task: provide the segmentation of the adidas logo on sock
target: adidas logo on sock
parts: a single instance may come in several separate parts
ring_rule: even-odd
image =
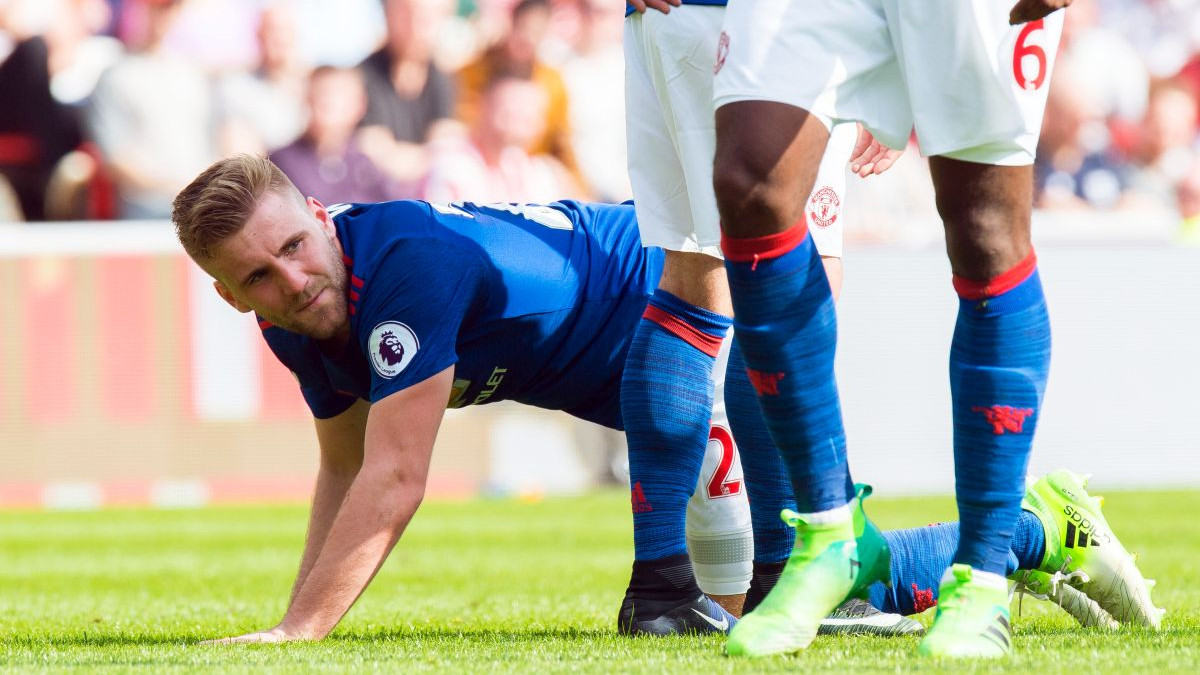
[[[631,489],[631,504],[633,513],[643,513],[653,511],[652,506],[646,498],[642,487],[639,481],[634,483]]]

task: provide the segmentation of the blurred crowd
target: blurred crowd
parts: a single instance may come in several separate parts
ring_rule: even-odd
[[[240,152],[268,153],[305,192],[327,202],[403,198],[544,201],[567,197],[620,201],[629,197],[624,155],[620,5],[602,0],[311,0],[0,0],[0,173],[6,178],[9,208],[0,220],[166,218],[173,195],[193,176],[218,157]]]
[[[566,197],[618,201],[630,197],[625,167],[621,3],[610,0],[0,0],[0,221],[164,218],[174,193],[212,160],[236,152],[268,153],[305,192],[327,202],[415,198],[437,201],[543,201]],[[1036,170],[1036,205],[1047,210],[1165,211],[1196,233],[1200,216],[1200,0],[1077,0],[1070,10],[1054,75]],[[927,173],[915,150],[872,190],[862,191],[859,218],[869,223],[933,208]]]

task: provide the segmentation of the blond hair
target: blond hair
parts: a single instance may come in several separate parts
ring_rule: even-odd
[[[212,258],[211,248],[225,239],[239,232],[254,212],[262,196],[268,192],[286,195],[290,193],[303,202],[303,197],[288,177],[269,159],[261,155],[239,154],[215,162],[199,175],[174,198],[172,210],[172,218],[178,239],[189,256],[198,263]]]

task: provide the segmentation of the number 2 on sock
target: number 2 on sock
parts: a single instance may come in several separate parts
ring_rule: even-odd
[[[713,425],[710,430],[708,444],[717,443],[721,446],[721,458],[715,470],[707,482],[707,494],[710,499],[724,498],[740,494],[742,489],[742,479],[729,479],[736,457],[736,449],[731,432],[723,426]]]

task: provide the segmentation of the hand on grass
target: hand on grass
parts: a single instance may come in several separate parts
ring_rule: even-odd
[[[203,646],[212,645],[244,644],[261,643],[279,643],[309,639],[301,636],[289,635],[281,628],[277,627],[269,630],[250,633],[238,636],[203,641],[199,644]]]

